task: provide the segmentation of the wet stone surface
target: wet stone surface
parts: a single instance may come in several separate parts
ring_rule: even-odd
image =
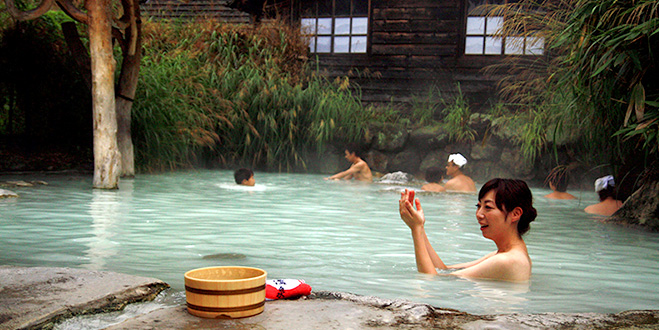
[[[659,329],[659,310],[629,311],[613,314],[585,313],[504,314],[498,315],[474,315],[454,310],[436,308],[430,305],[401,300],[392,300],[339,292],[319,291],[301,299],[268,301],[263,313],[243,319],[205,319],[190,315],[184,305],[162,308],[138,315],[105,328],[109,330],[128,329],[270,329],[274,330],[283,329],[627,329]],[[0,266],[0,329],[50,329],[58,322],[74,316],[119,310],[131,303],[151,300],[168,287],[166,283],[156,279],[109,272],[64,268]]]

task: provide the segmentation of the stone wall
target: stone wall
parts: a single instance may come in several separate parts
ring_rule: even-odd
[[[460,153],[468,159],[468,163],[464,168],[464,173],[472,177],[476,182],[481,184],[494,177],[516,178],[542,182],[553,165],[541,166],[524,162],[519,146],[513,142],[512,138],[488,129],[489,125],[470,125],[476,132],[476,139],[471,142],[454,142],[449,139],[449,135],[441,126],[410,129],[398,124],[384,123],[370,126],[362,144],[365,148],[363,158],[377,174],[383,174],[400,171],[411,174],[423,181],[427,169],[433,166],[444,168],[449,155],[453,153]],[[345,169],[350,165],[344,159],[343,146],[336,145],[321,156],[322,162],[316,169],[322,173],[334,173]]]
[[[369,126],[364,138],[360,143],[364,148],[363,157],[377,176],[398,171],[412,174],[419,180],[425,180],[425,171],[433,165],[444,169],[449,155],[453,153],[461,153],[469,160],[463,172],[473,178],[478,187],[490,179],[497,177],[524,179],[528,184],[537,187],[546,186],[545,181],[551,170],[559,165],[570,166],[570,180],[568,191],[582,190],[588,192],[593,190],[593,184],[598,177],[615,173],[610,166],[576,153],[577,145],[573,136],[548,136],[546,143],[533,163],[528,163],[524,160],[518,140],[523,133],[520,127],[493,122],[485,114],[473,113],[470,118],[468,125],[474,132],[474,141],[456,142],[451,140],[447,131],[439,126],[430,126],[413,128],[397,123],[374,123]],[[335,142],[320,154],[307,154],[302,157],[306,162],[306,168],[298,170],[314,173],[332,174],[347,169],[350,165],[344,158],[344,142]],[[639,187],[636,182],[637,173],[631,173],[628,169],[620,168],[616,180],[619,184],[619,198],[624,200]]]

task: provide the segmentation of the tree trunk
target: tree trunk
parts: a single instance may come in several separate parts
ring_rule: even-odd
[[[111,21],[110,9],[111,5],[109,0],[88,0],[86,4],[89,20],[89,30],[92,76],[93,125],[94,133],[94,175],[93,184],[94,188],[111,189],[118,188],[120,169],[120,155],[117,145],[117,123],[114,88],[114,77],[115,61],[113,55]]]
[[[117,137],[119,150],[121,154],[121,177],[131,177],[135,175],[134,156],[134,152],[131,134],[131,112],[138,81],[141,57],[141,25],[139,7],[139,2],[136,0],[132,3],[133,9],[126,8],[125,10],[134,10],[135,12],[133,17],[137,18],[134,23],[137,29],[137,33],[133,35],[127,31],[127,45],[134,45],[131,54],[131,46],[127,46],[123,51],[124,56],[118,84],[117,101],[116,107],[118,124],[118,133]]]
[[[92,91],[90,63],[89,53],[81,41],[75,22],[71,21],[68,21],[61,24],[62,29],[70,54],[78,67],[78,71],[83,78],[87,87]]]

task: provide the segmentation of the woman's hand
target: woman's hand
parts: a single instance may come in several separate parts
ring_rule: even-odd
[[[414,199],[414,191],[408,191],[406,188],[401,194],[401,198],[399,201],[399,210],[401,218],[411,230],[419,227],[423,228],[425,221],[425,217],[420,202],[418,198]],[[412,206],[413,201],[416,205],[416,210],[413,205]]]

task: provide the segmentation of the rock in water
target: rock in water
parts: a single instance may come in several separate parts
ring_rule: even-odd
[[[201,258],[203,259],[244,259],[247,257],[243,254],[235,253],[217,253],[219,254],[206,255]]]
[[[380,183],[397,184],[404,184],[408,183],[414,179],[413,175],[400,171],[396,172],[394,172],[385,174],[379,181]]]
[[[0,198],[11,198],[11,197],[15,198],[19,197],[19,195],[11,191],[3,189],[0,189]]]

